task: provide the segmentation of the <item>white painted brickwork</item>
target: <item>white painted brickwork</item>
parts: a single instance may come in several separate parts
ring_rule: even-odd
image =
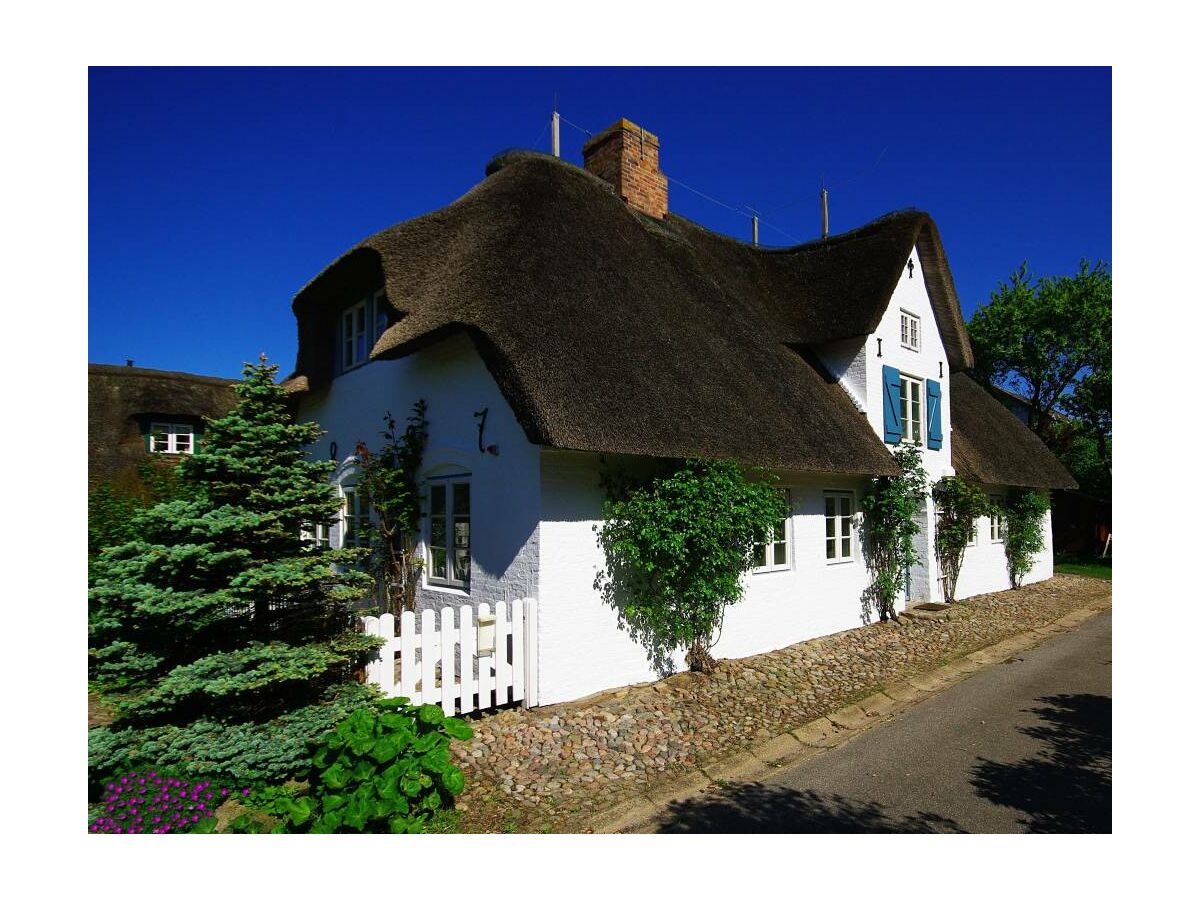
[[[425,585],[419,592],[418,610],[501,601],[514,602],[533,595],[537,582],[539,501],[539,449],[531,445],[469,339],[460,335],[398,360],[374,361],[335,378],[327,390],[302,402],[301,419],[316,420],[327,432],[312,449],[314,457],[328,459],[330,442],[338,444],[339,477],[350,476],[356,442],[362,440],[373,450],[380,446],[383,414],[389,410],[402,426],[414,401],[423,397],[428,403],[429,438],[422,476],[470,472],[471,489],[471,579],[469,591]],[[498,457],[478,450],[478,421],[472,413],[488,407],[484,441],[498,446]],[[333,528],[332,546],[341,546],[341,529]]]

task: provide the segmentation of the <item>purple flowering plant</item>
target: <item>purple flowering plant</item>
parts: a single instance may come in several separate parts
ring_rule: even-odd
[[[215,811],[230,793],[230,789],[206,780],[191,782],[155,771],[127,773],[106,783],[98,814],[88,827],[91,833],[116,834],[209,832],[215,824]]]

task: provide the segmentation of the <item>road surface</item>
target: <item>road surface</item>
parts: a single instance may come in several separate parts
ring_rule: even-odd
[[[690,799],[673,803],[649,830],[672,832],[1111,832],[1111,610],[1084,622],[1077,630],[1053,638],[1010,661],[990,667],[840,747],[785,768],[762,782],[732,782]]]

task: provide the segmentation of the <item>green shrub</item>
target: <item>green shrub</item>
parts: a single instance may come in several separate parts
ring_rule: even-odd
[[[896,618],[895,603],[905,589],[911,568],[920,563],[914,539],[920,530],[918,519],[924,512],[928,477],[923,467],[921,447],[905,444],[894,449],[893,454],[901,471],[900,476],[885,476],[873,478],[861,501],[867,563],[872,579],[863,595],[864,621],[877,612],[881,622]]]
[[[945,599],[949,601],[955,598],[956,587],[966,548],[974,536],[979,518],[993,511],[993,507],[986,494],[979,487],[955,476],[940,479],[933,487],[932,491],[937,510],[935,540],[935,549],[945,581]]]
[[[465,780],[462,771],[450,762],[449,745],[451,739],[468,740],[474,733],[464,721],[448,717],[435,705],[411,706],[406,698],[395,698],[357,710],[317,742],[308,776],[309,794],[300,797],[283,790],[267,793],[263,810],[282,819],[286,830],[319,833],[391,832],[413,833],[426,831],[437,813],[452,805],[453,797],[463,790]]]

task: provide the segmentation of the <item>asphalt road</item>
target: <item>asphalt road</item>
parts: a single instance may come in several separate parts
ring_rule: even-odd
[[[1010,661],[990,667],[836,749],[788,767],[762,782],[733,782],[672,806],[656,825],[656,831],[721,833],[868,832],[1111,832],[1111,612],[1106,612]]]

